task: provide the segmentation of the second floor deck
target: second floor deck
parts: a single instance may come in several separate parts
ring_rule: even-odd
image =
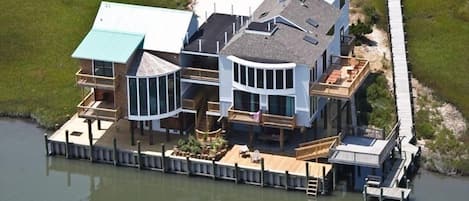
[[[95,100],[95,96],[94,92],[90,92],[89,94],[85,96],[83,100],[77,105],[77,112],[79,117],[84,118],[100,120],[111,121],[116,121],[119,119],[120,115],[120,111],[117,107],[116,109],[114,105],[115,104],[104,101]]]
[[[232,122],[251,125],[258,126],[262,126],[274,128],[293,130],[296,126],[296,115],[290,116],[277,115],[260,112],[252,112],[237,110],[232,107],[228,111],[228,121]]]
[[[368,60],[356,58],[348,57],[343,57],[333,56],[331,65],[325,73],[315,82],[311,83],[310,90],[310,95],[332,98],[348,99],[351,98],[366,78],[370,72],[370,69]]]
[[[94,75],[86,73],[81,69],[76,72],[75,77],[76,75],[76,84],[82,87],[88,87],[101,89],[108,90],[115,90],[117,86],[118,80],[117,78],[113,77],[102,76]]]

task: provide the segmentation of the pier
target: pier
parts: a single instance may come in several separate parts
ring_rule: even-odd
[[[401,124],[399,128],[398,148],[400,149],[401,157],[394,165],[390,174],[384,181],[381,187],[365,187],[363,192],[365,201],[369,197],[376,197],[381,200],[385,198],[395,200],[408,200],[411,191],[406,184],[406,188],[399,188],[399,183],[404,180],[407,184],[407,172],[410,167],[413,167],[415,159],[420,153],[420,149],[411,143],[415,137],[414,126],[414,122],[412,105],[411,74],[408,68],[407,61],[407,57],[401,0],[387,0],[391,49],[393,68],[394,88],[396,101],[397,113],[398,118]]]

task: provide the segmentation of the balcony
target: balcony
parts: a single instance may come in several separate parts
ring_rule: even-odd
[[[118,109],[114,108],[114,104],[108,102],[102,101],[95,101],[95,97],[93,92],[91,92],[79,103],[77,107],[78,111],[78,116],[82,118],[86,118],[99,120],[112,121],[117,121],[119,118],[120,112]]]
[[[188,110],[198,110],[202,103],[205,102],[206,98],[205,99],[204,93],[197,93],[196,91],[192,91],[182,99],[182,108]]]
[[[245,124],[257,126],[261,125],[264,126],[274,128],[293,130],[296,126],[296,117],[295,115],[291,117],[289,116],[276,115],[264,113],[251,112],[236,110],[232,107],[228,111],[228,120],[232,122]]]
[[[184,79],[199,81],[207,82],[211,82],[218,83],[219,81],[219,71],[217,70],[206,69],[202,68],[186,67],[182,69],[182,72],[181,77]]]
[[[99,89],[110,90],[115,90],[116,86],[116,78],[112,77],[100,76],[87,74],[82,72],[81,68],[76,74],[76,81],[77,85],[84,87],[99,88]]]
[[[333,62],[327,71],[323,74],[319,80],[311,84],[310,89],[310,95],[321,96],[331,98],[343,98],[347,99],[351,98],[366,78],[370,71],[369,63],[367,60],[349,57],[343,57],[333,56]]]
[[[220,113],[220,103],[218,102],[212,101],[208,101],[207,104],[207,111],[210,112],[216,113]]]

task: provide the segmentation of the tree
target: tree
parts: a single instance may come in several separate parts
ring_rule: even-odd
[[[355,36],[358,40],[362,40],[363,39],[365,34],[368,34],[372,32],[372,29],[370,24],[365,24],[359,20],[358,19],[357,24],[352,24],[350,27],[349,32]]]

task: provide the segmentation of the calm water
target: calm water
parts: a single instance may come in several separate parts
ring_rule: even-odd
[[[60,158],[45,157],[44,152],[43,135],[44,131],[37,128],[34,124],[15,119],[0,119],[0,201],[28,201],[32,200],[39,201],[70,201],[91,200],[95,201],[108,200],[118,201],[123,200],[190,200],[213,201],[249,200],[256,201],[299,200],[304,201],[308,200],[304,193],[296,191],[287,192],[283,190],[257,187],[246,185],[236,185],[230,182],[215,181],[205,178],[189,178],[185,176],[146,171],[141,171],[131,168],[115,168],[108,165],[94,164],[84,161],[68,160]],[[466,200],[469,196],[469,179],[460,179],[449,177],[442,177],[423,171],[414,181],[414,190],[413,199],[429,201],[452,200]],[[334,196],[320,197],[319,200],[330,201],[362,201],[361,194],[355,193],[335,192]],[[446,195],[451,195],[451,199],[447,199]]]

